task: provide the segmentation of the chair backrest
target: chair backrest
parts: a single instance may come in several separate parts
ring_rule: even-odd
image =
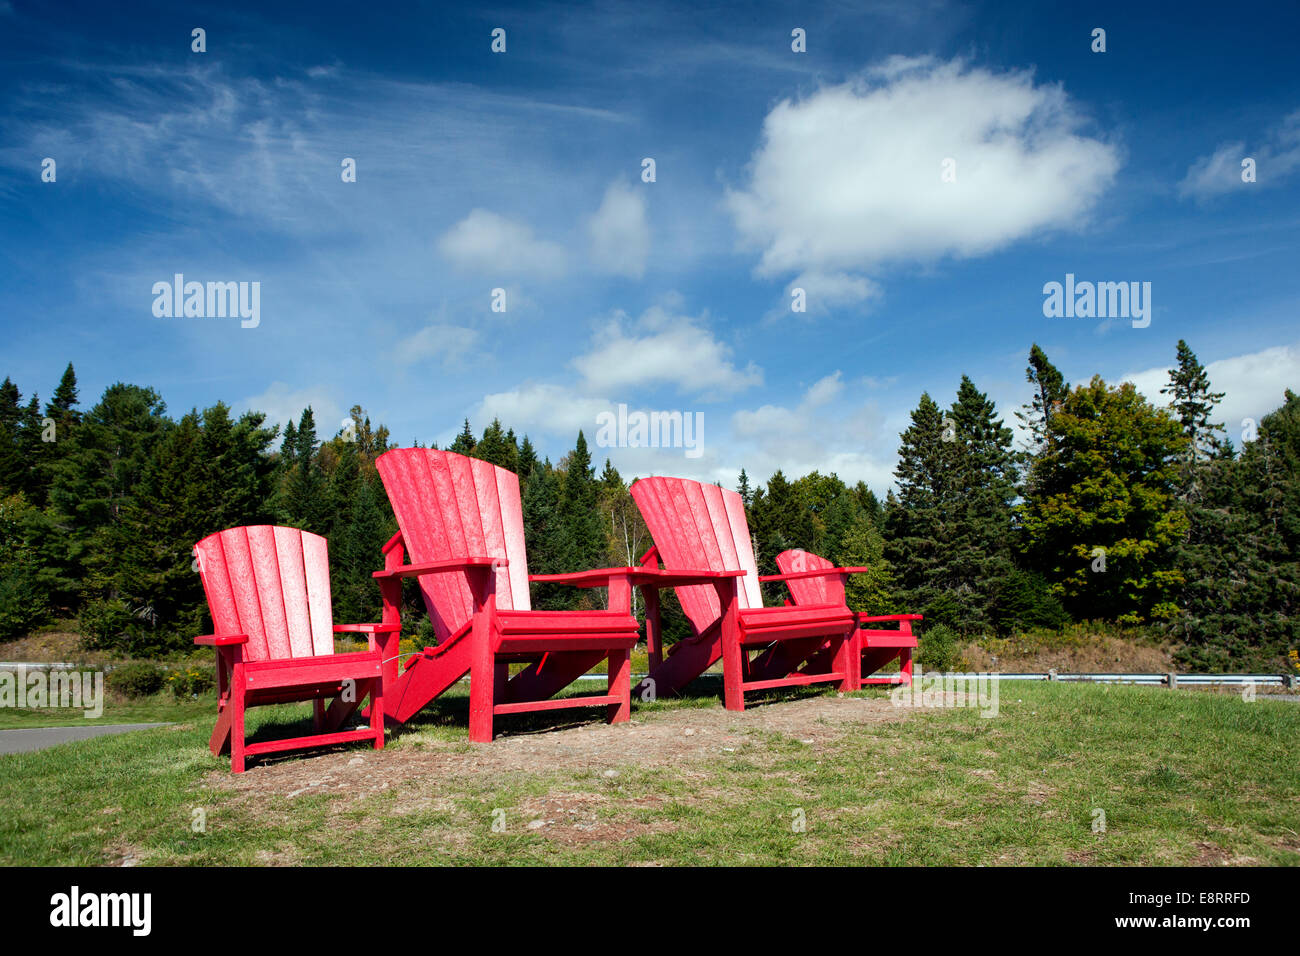
[[[508,565],[496,571],[496,601],[499,609],[530,610],[528,574],[518,477],[515,473],[487,462],[449,452],[423,448],[391,449],[375,461],[398,523],[410,564],[479,556],[507,559]],[[444,641],[471,620],[474,604],[465,572],[421,576],[418,580],[438,641]]]
[[[249,639],[244,648],[244,660],[255,661],[328,655],[334,653],[331,597],[327,543],[324,537],[289,527],[263,525],[231,528],[208,536],[194,546],[215,634],[247,634]]]
[[[795,604],[803,605],[822,604],[846,604],[843,577],[837,575],[802,578],[784,582]],[[834,563],[813,553],[798,549],[782,551],[775,559],[781,574],[833,568]]]
[[[629,489],[651,533],[665,568],[683,570],[743,570],[748,573],[740,579],[739,600],[741,608],[758,608],[763,606],[756,564],[742,500],[737,493],[693,480],[664,477],[652,477],[636,481]],[[712,585],[692,585],[675,588],[684,612],[698,633],[704,630],[720,617],[722,607]]]

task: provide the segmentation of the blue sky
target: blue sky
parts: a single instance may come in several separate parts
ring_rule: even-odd
[[[871,4],[527,4],[469,11],[429,4],[200,5],[0,3],[0,372],[44,399],[72,360],[86,406],[116,380],[158,388],[174,414],[221,400],[286,420],[311,403],[326,434],[358,402],[400,442],[449,442],[466,416],[478,432],[495,414],[555,458],[615,406],[703,414],[703,455],[688,458],[681,449],[597,448],[629,476],[656,472],[732,482],[742,465],[756,478],[820,469],[887,487],[900,431],[923,389],[946,404],[966,372],[1008,418],[1027,397],[1026,352],[1037,341],[1071,380],[1132,378],[1152,400],[1182,337],[1209,367],[1233,438],[1300,384],[1300,241],[1300,8],[1289,2],[1229,11],[1205,5],[894,2]],[[155,317],[153,285],[178,273],[190,280],[260,282],[260,320]],[[1151,282],[1152,320],[1045,317],[1043,285],[1071,273],[1081,282]],[[1255,159],[1256,182],[1241,182],[1241,159]],[[206,30],[206,53],[191,51],[193,28]],[[356,182],[342,182],[342,159],[356,159]],[[792,289],[805,289],[807,311],[791,311]],[[806,53],[791,51],[793,28],[806,31]],[[490,50],[495,27],[506,30],[505,53]],[[1106,52],[1091,51],[1096,27],[1106,30]],[[43,159],[55,159],[56,181],[42,182]],[[644,158],[655,159],[655,182],[642,182]],[[505,290],[506,312],[491,310],[496,288]]]

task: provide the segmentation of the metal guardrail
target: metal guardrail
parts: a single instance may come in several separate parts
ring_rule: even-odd
[[[1258,686],[1280,686],[1295,688],[1300,685],[1300,678],[1295,675],[1259,674],[1144,673],[1059,673],[1052,671],[1044,672],[950,672],[928,671],[948,678],[965,679],[996,676],[1000,680],[1050,681],[1081,683],[1108,683],[1153,686],[1243,686],[1251,684]],[[0,662],[0,671],[24,669],[31,670],[54,670],[111,669],[111,664],[96,668],[69,662]],[[587,674],[577,679],[606,681],[606,676],[601,674]],[[632,674],[634,683],[648,675]]]

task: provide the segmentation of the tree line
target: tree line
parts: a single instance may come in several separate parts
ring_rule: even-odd
[[[759,485],[742,469],[735,486],[745,503],[761,574],[776,573],[775,554],[800,547],[866,572],[848,583],[850,606],[873,613],[915,611],[967,638],[1093,621],[1145,628],[1179,641],[1184,666],[1233,669],[1286,667],[1286,652],[1300,644],[1295,615],[1300,589],[1300,398],[1290,391],[1238,452],[1213,418],[1220,399],[1192,350],[1181,341],[1167,387],[1168,407],[1157,407],[1128,383],[1069,383],[1035,344],[1026,369],[1033,400],[1017,413],[1031,439],[1020,449],[994,403],[965,375],[947,407],[923,393],[901,440],[895,485],[881,501],[869,487],[815,471],[792,480],[779,471]],[[378,620],[380,548],[397,528],[373,461],[390,446],[390,433],[354,405],[347,426],[322,439],[310,407],[282,432],[257,411],[235,416],[223,402],[173,418],[154,389],[119,383],[108,387],[95,405],[82,411],[71,364],[44,407],[7,378],[0,387],[0,641],[57,623],[76,628],[90,647],[139,656],[182,650],[206,627],[206,606],[190,549],[206,534],[240,524],[285,523],[329,537],[336,621]],[[530,571],[544,573],[635,563],[652,542],[620,474],[607,460],[598,473],[583,432],[559,462],[540,459],[531,441],[494,420],[477,437],[468,422],[447,449],[492,462],[520,476]],[[602,600],[600,593],[534,585],[534,607],[557,609]],[[670,597],[665,602],[665,635],[670,642],[690,632]],[[408,631],[431,633],[421,613],[406,614]],[[785,597],[781,586],[766,586],[772,602]],[[407,583],[412,611],[419,603],[413,583]]]

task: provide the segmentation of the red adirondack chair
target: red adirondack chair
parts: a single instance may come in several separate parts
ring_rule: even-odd
[[[849,657],[860,665],[850,674],[854,690],[865,684],[911,683],[913,650],[917,647],[917,638],[912,634],[911,622],[924,619],[920,614],[868,615],[852,612],[856,623]],[[849,574],[866,572],[866,567],[837,568],[828,560],[810,552],[796,549],[781,552],[775,559],[781,574],[761,577],[761,581],[784,581],[794,605],[845,604],[845,582]],[[897,676],[870,677],[893,659],[899,659],[900,669]],[[871,629],[866,624],[897,622],[898,628]]]
[[[722,658],[724,673],[724,698],[727,709],[743,710],[745,691],[828,682],[848,690],[851,681],[850,636],[855,625],[852,615],[843,602],[764,608],[743,504],[738,493],[687,479],[656,477],[635,481],[630,490],[656,543],[642,562],[656,568],[660,559],[668,570],[704,565],[711,571],[712,583],[676,586],[676,594],[695,636],[676,645],[665,658],[660,645],[657,584],[642,584],[647,606],[647,639],[651,667],[645,683],[657,695],[676,692]]]
[[[514,473],[486,462],[443,451],[413,448],[390,450],[375,461],[401,530],[385,545],[385,571],[375,572],[385,599],[385,621],[396,619],[402,577],[417,578],[438,643],[409,658],[398,677],[396,661],[387,662],[384,705],[389,719],[402,723],[466,674],[470,675],[469,738],[477,742],[492,741],[495,716],[585,706],[605,706],[610,723],[630,720],[630,652],[638,637],[638,623],[631,613],[631,587],[637,568],[611,568],[564,575],[528,575],[518,478]],[[532,611],[528,584],[537,579],[582,587],[608,586],[607,610]],[[553,695],[602,662],[609,660],[606,694],[553,699]],[[528,665],[511,678],[510,664]]]
[[[215,647],[218,657],[218,719],[209,743],[213,754],[230,753],[233,773],[243,773],[247,756],[367,740],[378,750],[384,746],[384,725],[376,715],[365,730],[339,730],[368,692],[373,704],[382,704],[381,643],[387,638],[396,641],[400,623],[333,625],[326,538],[293,528],[274,526],[235,527],[206,537],[194,547],[215,633],[194,638],[197,645]],[[302,701],[314,701],[313,735],[246,744],[244,720],[247,707]],[[370,647],[366,652],[334,654],[333,634],[337,632],[365,633]],[[324,701],[333,698],[327,712]]]

